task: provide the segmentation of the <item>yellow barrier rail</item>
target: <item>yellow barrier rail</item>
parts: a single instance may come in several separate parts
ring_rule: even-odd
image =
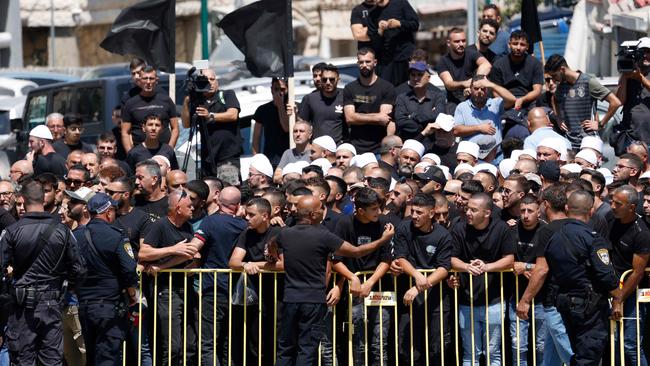
[[[491,357],[499,357],[501,364],[523,365],[527,362],[520,351],[532,352],[530,359],[533,365],[541,364],[537,354],[537,336],[535,304],[531,304],[532,317],[529,321],[532,341],[522,350],[521,319],[512,319],[516,338],[511,345],[512,354],[507,352],[506,343],[512,332],[506,333],[506,311],[512,300],[517,307],[519,300],[519,278],[510,271],[488,273],[477,276],[468,275],[469,305],[459,303],[459,287],[451,288],[443,281],[420,294],[422,303],[415,310],[413,302],[407,306],[403,304],[404,293],[415,284],[412,277],[402,274],[403,280],[387,273],[375,286],[381,295],[386,285],[394,294],[395,305],[368,304],[363,300],[353,297],[349,289],[340,297],[346,301],[330,308],[332,329],[323,337],[319,349],[319,365],[364,365],[407,365],[454,364],[459,366],[468,355],[475,366],[480,352],[484,354],[486,364],[490,364]],[[251,364],[250,357],[255,357],[258,365],[274,364],[276,359],[279,321],[278,315],[281,305],[281,272],[262,271],[257,277],[226,269],[169,269],[161,272],[147,281],[140,281],[139,325],[137,331],[138,351],[146,334],[150,334],[149,344],[154,365],[162,364],[160,357],[166,357],[166,365],[172,365],[172,360],[178,360],[183,364],[217,365],[219,359],[222,365]],[[469,309],[469,342],[463,343],[459,312],[461,305]],[[496,276],[499,282],[499,301],[490,300],[488,276]],[[142,365],[142,352],[128,356],[124,346],[123,365]],[[485,299],[474,299],[475,281],[483,281]],[[615,335],[616,323],[611,321],[611,362],[615,361]],[[204,313],[211,310],[212,329],[208,334],[204,328]],[[233,295],[239,288],[243,289],[243,305],[233,304]],[[500,314],[497,322],[490,323],[491,307],[498,305]],[[247,306],[251,288],[256,292],[258,302]],[[639,319],[637,315],[637,353],[641,354]],[[498,329],[500,341],[498,348],[489,346]],[[219,319],[227,319],[227,332],[220,331]],[[144,310],[141,302],[145,293],[149,299],[149,308]],[[358,272],[357,276],[364,281],[374,272]],[[173,312],[174,306],[181,311],[180,330],[176,326],[179,314]],[[143,329],[145,316],[152,320],[150,329]],[[624,344],[620,342],[620,361],[624,364]],[[204,284],[210,275],[213,286],[204,290]],[[227,292],[219,288],[219,281],[227,281]],[[226,313],[218,316],[218,312],[227,300]],[[619,339],[624,340],[624,326],[619,326]],[[478,334],[475,326],[485,323],[485,329]],[[160,295],[165,300],[166,309],[160,309]],[[467,318],[463,314],[465,333],[467,336]],[[362,311],[361,318],[354,312],[355,306]],[[211,353],[210,360],[204,360],[206,350]],[[430,274],[435,270],[418,270],[423,274]],[[347,342],[339,342],[340,337],[347,335]],[[512,283],[504,280],[504,276],[512,276]],[[408,321],[408,328],[402,329],[403,321]],[[336,282],[337,274],[333,272],[331,281]],[[206,309],[207,300],[211,300],[211,309]],[[248,339],[255,339],[255,344],[249,346]],[[632,271],[628,271],[621,277],[622,281]],[[359,346],[363,346],[363,356],[358,352]],[[160,282],[162,277],[167,277],[165,285]],[[265,334],[272,335],[272,339],[264,338]],[[347,316],[339,315],[343,308]],[[210,348],[205,348],[204,343],[212,344]],[[150,290],[145,286],[147,282],[151,283]],[[424,318],[423,324],[414,321]],[[639,303],[637,298],[636,304],[639,315]],[[463,347],[471,346],[471,352]],[[240,275],[243,285],[238,284]],[[176,303],[182,299],[182,306]],[[196,307],[188,307],[196,302]]]

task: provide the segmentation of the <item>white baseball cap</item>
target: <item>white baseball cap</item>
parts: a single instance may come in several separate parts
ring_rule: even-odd
[[[461,141],[458,145],[457,149],[456,154],[461,153],[466,153],[476,158],[477,160],[479,157],[479,145],[473,142],[469,141]]]
[[[269,177],[273,177],[273,169],[271,164],[268,158],[263,154],[256,154],[251,158],[250,163],[250,167],[254,168],[261,173]]]
[[[35,127],[30,131],[29,136],[50,140],[54,139],[53,138],[52,134],[48,127],[44,125],[39,125]]]
[[[335,153],[337,149],[336,144],[333,138],[327,135],[326,135],[315,138],[312,143],[318,145],[327,150],[333,153]]]
[[[408,149],[414,151],[421,157],[424,155],[425,149],[424,145],[418,141],[413,139],[409,139],[405,141],[404,142],[402,146],[402,150]]]
[[[453,116],[447,114],[441,113],[439,113],[435,121],[441,128],[443,131],[447,132],[451,131],[454,125],[454,121]]]
[[[336,148],[337,153],[340,150],[344,150],[349,151],[351,152],[353,156],[357,155],[356,149],[352,144],[346,143],[344,143],[340,145]]]

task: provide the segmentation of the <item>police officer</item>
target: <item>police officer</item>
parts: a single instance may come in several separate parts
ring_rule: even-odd
[[[45,212],[43,207],[44,191],[39,183],[32,181],[22,186],[20,194],[26,212],[20,220],[3,231],[1,235],[0,244],[2,251],[1,267],[3,275],[11,276],[13,285],[13,301],[8,319],[6,336],[12,365],[36,365],[37,359],[41,365],[63,365],[62,293],[65,281],[72,287],[84,275],[86,268],[85,263],[79,254],[77,243],[69,229],[62,224],[59,217]]]
[[[569,218],[552,237],[545,252],[551,278],[551,284],[557,286],[556,306],[564,321],[574,354],[571,360],[571,365],[599,365],[608,338],[607,320],[609,312],[607,297],[608,291],[612,296],[612,316],[616,321],[622,316],[621,291],[618,287],[618,281],[610,259],[608,243],[587,225],[589,218],[593,212],[593,195],[580,189],[570,195],[567,204],[567,214]]]
[[[77,291],[80,303],[80,318],[86,344],[88,365],[121,365],[121,343],[125,338],[127,327],[127,305],[123,297],[123,290],[125,290],[129,305],[134,306],[137,301],[136,288],[138,281],[135,257],[129,241],[123,231],[111,225],[115,221],[117,203],[106,194],[101,192],[94,195],[87,204],[91,219],[78,236],[80,251],[88,266],[87,276],[79,285]]]
[[[203,93],[204,100],[202,105],[190,105],[200,102],[186,97],[184,101],[181,117],[184,128],[189,128],[194,121],[192,113],[197,117],[196,122],[200,122],[201,145],[207,147],[201,149],[202,172],[203,176],[216,176],[220,179],[223,174],[223,167],[233,166],[240,170],[239,156],[243,151],[238,120],[240,105],[235,93],[230,90],[220,90],[215,72],[211,69],[202,69],[201,74],[207,78],[210,84],[210,88],[208,92]]]

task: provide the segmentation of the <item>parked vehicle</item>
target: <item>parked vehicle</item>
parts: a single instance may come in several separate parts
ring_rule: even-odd
[[[66,82],[76,81],[80,79],[79,77],[71,75],[66,74],[49,72],[37,71],[24,71],[20,72],[16,71],[0,71],[0,77],[10,78],[31,81],[41,86],[57,83]]]
[[[37,88],[39,85],[31,81],[4,77],[0,77],[0,99],[5,98],[10,98],[24,96],[31,90]]]

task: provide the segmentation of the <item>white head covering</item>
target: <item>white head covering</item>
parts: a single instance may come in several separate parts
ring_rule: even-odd
[[[479,145],[473,142],[469,141],[461,141],[458,145],[456,154],[461,153],[466,153],[478,159],[479,155]]]
[[[441,160],[439,156],[436,154],[432,153],[428,153],[423,156],[422,156],[421,160],[428,159],[429,159],[435,162],[435,165],[439,165],[441,164]]]
[[[606,185],[608,185],[612,183],[614,179],[613,175],[609,169],[605,168],[597,168],[599,169],[595,169],[599,172],[604,176],[606,183]]]
[[[263,154],[256,154],[251,158],[250,162],[250,166],[254,168],[261,173],[269,177],[273,177],[273,169],[271,164],[268,158]]]
[[[584,136],[581,142],[580,149],[581,150],[585,148],[589,148],[594,150],[602,154],[603,148],[603,142],[599,137],[595,136]]]
[[[318,145],[327,150],[333,153],[335,153],[337,149],[336,144],[333,138],[327,135],[326,135],[315,138],[312,143]]]
[[[325,174],[332,166],[332,164],[325,158],[320,158],[311,162],[309,165],[313,165],[321,167],[321,168]]]
[[[444,173],[447,180],[449,180],[453,179],[452,174],[451,176],[449,167],[442,165],[438,165],[438,169],[439,167],[443,172]]]
[[[369,153],[364,153],[353,157],[352,163],[358,167],[362,168],[371,163],[377,163],[377,159],[373,153],[367,152]]]
[[[402,146],[402,150],[409,149],[416,152],[421,158],[424,155],[425,149],[424,145],[418,141],[413,139],[409,139],[405,141],[404,142]]]
[[[53,137],[50,130],[49,129],[46,125],[39,125],[35,127],[29,132],[29,136],[31,136],[44,139],[52,140],[54,138]]]
[[[473,174],[474,172],[474,167],[466,163],[462,163],[457,165],[454,171],[454,175],[456,175],[463,171],[467,171]]]
[[[503,178],[507,178],[510,174],[510,173],[516,164],[516,161],[510,158],[506,158],[508,159],[503,159],[499,164],[499,172],[500,174]]]
[[[474,168],[473,170],[474,174],[475,174],[481,171],[488,171],[496,177],[498,176],[498,170],[496,166],[492,164],[488,163],[480,163],[473,167]]]
[[[575,158],[580,158],[595,166],[599,165],[598,164],[598,159],[595,152],[593,150],[589,149],[583,149],[585,150],[581,150],[576,154]]]
[[[352,144],[346,143],[344,143],[340,145],[336,148],[337,153],[340,150],[346,150],[351,152],[353,156],[357,155],[357,153],[355,148]]]
[[[560,167],[560,170],[565,170],[571,173],[579,173],[581,172],[583,168],[578,164],[574,163],[569,163],[571,164],[566,164]]]
[[[446,132],[450,132],[454,125],[454,121],[453,116],[447,114],[441,113],[439,113],[435,121],[441,128],[443,130]]]
[[[302,167],[299,166],[297,161],[292,163],[289,163],[285,165],[285,166],[282,170],[282,175],[283,177],[288,174],[302,174]],[[307,163],[303,161],[305,164]]]

